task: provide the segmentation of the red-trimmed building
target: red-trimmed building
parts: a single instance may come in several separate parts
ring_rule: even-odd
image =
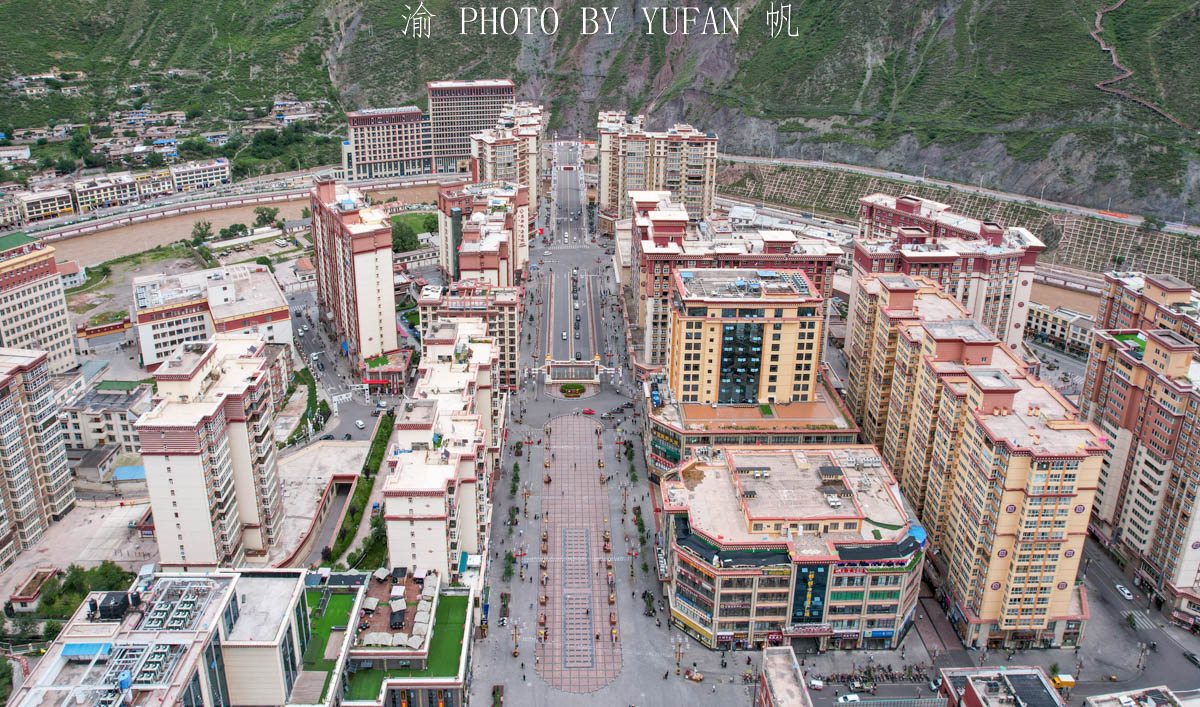
[[[859,235],[855,238],[852,273],[855,281],[867,274],[892,272],[928,277],[968,309],[972,317],[993,331],[1014,352],[1022,342],[1038,254],[1045,249],[1045,245],[1026,229],[971,218],[950,212],[948,205],[909,195],[898,197],[882,194],[872,194],[859,200]],[[852,318],[855,306],[852,286],[850,308]]]
[[[152,370],[184,343],[207,340],[216,334],[261,334],[267,342],[292,345],[293,335],[290,313],[285,296],[267,265],[237,264],[212,269],[174,274],[154,274],[134,278],[132,322],[141,357],[141,364]]]
[[[670,285],[673,274],[678,268],[695,269],[713,268],[796,269],[805,271],[819,295],[827,299],[832,297],[833,271],[842,251],[829,241],[797,235],[787,231],[755,231],[718,234],[689,228],[687,211],[666,191],[631,191],[627,195],[631,210],[631,321],[635,362],[645,369],[659,369],[667,363],[670,339]]]
[[[445,320],[480,318],[486,322],[488,333],[498,342],[497,384],[503,388],[515,390],[519,382],[519,352],[522,291],[520,287],[497,287],[479,280],[463,280],[444,286],[429,285],[422,288],[417,299],[423,336],[429,324]]]
[[[439,250],[439,266],[449,281],[477,280],[501,287],[512,287],[521,281],[529,260],[530,193],[525,186],[511,182],[459,184],[441,188],[438,193]]]
[[[317,298],[322,324],[331,327],[345,354],[356,363],[398,350],[398,329],[396,319],[390,218],[382,209],[369,206],[359,191],[330,180],[317,181],[310,194],[314,251],[313,261],[316,268]]]
[[[504,396],[495,389],[494,376],[497,365],[497,348],[482,319],[442,320],[431,324],[425,335],[418,382],[413,396],[398,409],[383,463],[387,470],[383,485],[384,507],[390,566],[404,566],[416,571],[435,571],[447,578],[480,588],[484,573],[467,570],[485,568],[492,512],[492,487],[503,436],[501,426],[505,416]]]
[[[419,108],[412,106],[401,107],[367,109],[347,112],[348,136],[343,143],[342,154],[344,177],[349,180],[356,180],[428,174],[434,172],[428,121]]]
[[[55,250],[38,239],[18,231],[0,237],[0,296],[4,302],[4,311],[0,318],[0,347],[41,350],[47,353],[51,373],[62,373],[77,366],[73,329],[70,324],[61,277],[54,258]]]
[[[190,571],[243,564],[247,555],[261,555],[277,540],[283,517],[274,432],[275,410],[284,392],[278,387],[290,379],[292,368],[289,347],[267,344],[260,335],[225,335],[179,346],[154,372],[157,390],[154,406],[135,423],[140,440],[161,564],[175,570]]]

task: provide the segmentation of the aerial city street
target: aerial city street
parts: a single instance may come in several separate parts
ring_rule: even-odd
[[[1194,95],[1183,77],[1195,11],[1133,7],[877,8],[881,26],[910,28],[904,41],[826,7],[754,2],[722,12],[745,36],[701,36],[700,8],[649,9],[657,35],[575,43],[494,34],[436,39],[459,8],[419,2],[385,18],[369,6],[197,6],[194,21],[159,5],[87,14],[12,0],[0,12],[11,27],[0,69],[0,467],[0,698],[17,707],[340,707],[754,705],[758,707],[1200,707],[1200,307]],[[1021,16],[1020,40],[996,16]]]

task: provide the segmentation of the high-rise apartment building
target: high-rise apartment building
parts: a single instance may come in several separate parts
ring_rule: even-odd
[[[924,532],[907,511],[893,479],[874,448],[866,445],[713,447],[704,457],[689,460],[661,477],[667,576],[664,587],[672,623],[707,647],[722,650],[778,645],[794,638],[815,639],[818,648],[894,648],[914,620],[924,561]]]
[[[681,403],[751,404],[810,400],[817,391],[823,320],[823,299],[802,270],[765,271],[745,269],[676,269],[672,277],[668,382]]]
[[[347,112],[348,135],[342,146],[342,166],[345,180],[359,180],[429,174],[433,172],[432,144],[427,117],[415,105],[389,108],[374,108]]]
[[[855,279],[874,273],[894,272],[928,277],[967,308],[972,317],[993,331],[1014,351],[1022,342],[1037,256],[1046,246],[1025,228],[1009,227],[952,213],[947,205],[913,196],[896,197],[874,193],[859,200],[859,236],[855,239],[852,274]],[[855,311],[852,288],[850,310]]]
[[[1104,457],[1093,510],[1091,531],[1104,546],[1122,558],[1135,586],[1157,601],[1158,607],[1166,609],[1175,622],[1189,627],[1200,624],[1200,529],[1196,516],[1197,475],[1200,471],[1200,434],[1193,434],[1192,423],[1200,413],[1200,346],[1173,329],[1108,329],[1096,331],[1080,402],[1085,415],[1104,431],[1112,450]]]
[[[482,319],[438,320],[427,328],[415,394],[398,410],[384,460],[387,469],[383,494],[390,565],[437,572],[455,582],[463,570],[462,556],[486,554],[490,530],[492,481],[503,433],[500,428],[505,416],[505,396],[494,387],[494,375],[497,365],[497,348]]]
[[[73,331],[71,327],[61,280],[54,257],[55,249],[20,231],[0,236],[0,298],[5,312],[0,317],[0,347],[35,349],[47,352],[51,373],[61,373],[77,366]]]
[[[1025,363],[930,279],[897,274],[865,275],[856,284],[854,325],[848,336],[851,370],[846,384],[851,405],[863,419],[864,437],[877,441],[929,536],[935,572],[949,601],[949,616],[967,645],[1017,647],[1071,645],[1079,640],[1087,613],[1082,591],[1074,584],[1101,463],[1107,446],[1098,429],[1078,419],[1075,409],[1053,388],[1029,374]]]
[[[598,216],[601,230],[611,232],[617,220],[629,218],[632,213],[628,195],[631,191],[667,191],[686,211],[690,220],[697,221],[712,213],[715,194],[715,170],[718,141],[716,134],[702,132],[688,124],[678,124],[663,132],[646,131],[643,116],[630,116],[622,111],[602,112],[598,116],[599,155]]]
[[[1195,291],[1188,283],[1171,274],[1145,274],[1134,272],[1110,272],[1105,275],[1106,290],[1102,295],[1096,319],[1095,329],[1171,329],[1190,341],[1200,344],[1200,292]]]
[[[469,172],[471,152],[471,135],[493,127],[504,109],[514,101],[515,85],[511,79],[487,79],[483,80],[453,80],[428,82],[427,86],[434,166],[435,172]]]
[[[222,334],[209,341],[181,345],[154,373],[157,389],[155,405],[137,421],[161,565],[185,571],[243,564],[247,554],[261,553],[277,541],[283,515],[274,436],[276,381],[289,378],[292,368],[290,346],[268,343],[259,335]]]
[[[487,335],[493,339],[498,351],[496,374],[496,384],[505,389],[515,389],[519,383],[519,358],[521,298],[521,289],[517,287],[498,287],[476,280],[465,280],[452,283],[448,286],[426,285],[417,297],[422,337],[425,336],[429,327],[443,320],[481,319],[486,323]]]
[[[530,192],[522,185],[513,182],[460,184],[441,188],[438,193],[439,265],[449,281],[474,280],[502,287],[510,287],[519,283],[529,260],[530,238]]]
[[[51,521],[59,520],[74,506],[76,495],[60,426],[57,422],[58,410],[51,381],[50,361],[47,352],[0,347],[0,431],[0,471],[5,479],[0,494],[0,568],[8,567],[18,553],[27,548],[41,537]]]
[[[514,101],[515,87],[511,79],[496,80],[438,81],[427,83],[429,110],[427,115],[415,106],[372,108],[348,112],[348,137],[342,144],[342,173],[346,180],[375,179],[427,174],[470,173],[472,153],[471,136],[496,127],[497,120]]]
[[[343,351],[359,362],[398,348],[390,219],[384,211],[367,205],[360,191],[332,181],[318,181],[310,193],[312,232],[317,280],[317,299],[322,319],[332,326],[337,337],[342,341]]]
[[[631,217],[629,221],[631,274],[627,299],[636,363],[642,367],[657,368],[666,365],[669,341],[670,293],[672,275],[677,269],[734,268],[803,270],[813,285],[815,294],[827,299],[832,297],[833,271],[841,250],[829,241],[801,236],[787,231],[755,230],[716,232],[705,225],[689,227],[687,211],[666,191],[628,193]]]
[[[539,197],[541,193],[540,156],[543,134],[549,117],[541,105],[528,102],[518,102],[505,107],[493,128],[471,135],[472,176],[474,181],[487,182],[510,182],[524,186],[530,196],[530,225],[536,220]]]
[[[287,299],[271,271],[266,265],[244,263],[204,270],[172,274],[160,273],[135,277],[132,284],[134,306],[132,312],[134,333],[143,366],[156,366],[183,343],[206,340],[216,333],[239,333],[262,334],[269,343],[293,344],[293,332]]]

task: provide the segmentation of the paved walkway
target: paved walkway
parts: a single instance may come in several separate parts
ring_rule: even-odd
[[[621,644],[611,633],[610,616],[616,617],[616,607],[608,605],[608,571],[605,567],[604,536],[609,527],[607,490],[599,478],[612,470],[597,467],[603,451],[597,443],[600,426],[589,418],[571,415],[550,420],[548,440],[553,457],[548,471],[552,482],[543,489],[541,512],[545,552],[538,554],[547,560],[546,578],[539,576],[546,602],[539,612],[545,612],[546,639],[537,644],[538,672],[550,685],[564,691],[576,693],[593,692],[611,683],[622,669]]]

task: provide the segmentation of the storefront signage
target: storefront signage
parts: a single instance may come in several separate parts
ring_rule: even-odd
[[[889,629],[887,630],[872,630],[866,633],[868,637],[890,637],[894,635],[894,630]]]

